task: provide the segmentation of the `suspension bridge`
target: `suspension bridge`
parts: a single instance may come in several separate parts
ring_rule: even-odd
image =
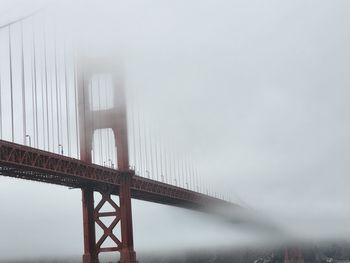
[[[232,203],[222,194],[218,194],[204,183],[190,158],[181,158],[179,153],[171,153],[157,137],[152,135],[151,131],[144,126],[139,113],[128,103],[121,64],[117,59],[102,57],[90,57],[86,54],[77,54],[73,41],[65,38],[56,23],[45,20],[45,13],[39,12],[0,26],[0,174],[4,176],[82,189],[82,195],[84,248],[83,263],[99,263],[99,254],[105,252],[120,252],[120,262],[127,263],[137,262],[133,239],[131,198],[195,210],[209,211],[210,207],[224,207],[228,210],[242,209],[239,205]],[[102,229],[102,236],[98,238],[96,234],[96,225]],[[95,192],[100,193],[101,198],[96,205],[94,198]],[[112,239],[113,246],[105,246],[106,239]],[[110,224],[105,224],[102,219],[107,217],[111,219]],[[111,196],[119,196],[119,202],[114,201]],[[116,235],[116,228],[121,232],[120,237]],[[102,209],[108,204],[109,210]]]

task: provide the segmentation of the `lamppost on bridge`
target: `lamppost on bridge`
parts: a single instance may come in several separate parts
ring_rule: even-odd
[[[30,148],[31,146],[31,136],[29,135],[25,135],[26,138],[28,138],[29,144]]]
[[[63,149],[63,145],[62,144],[58,144],[58,149],[60,154],[63,155],[64,153]]]

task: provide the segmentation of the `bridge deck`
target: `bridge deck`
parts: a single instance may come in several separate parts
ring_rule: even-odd
[[[109,191],[113,194],[118,195],[121,177],[128,175],[132,177],[131,190],[132,198],[147,201],[187,208],[195,208],[201,209],[215,204],[222,205],[229,205],[233,207],[238,207],[238,206],[223,200],[182,188],[135,175],[133,170],[123,171],[113,169],[99,165],[86,163],[80,160],[49,152],[18,144],[0,140],[0,174],[4,176],[53,184],[77,188],[91,188],[97,191]]]

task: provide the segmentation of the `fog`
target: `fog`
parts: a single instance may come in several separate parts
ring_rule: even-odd
[[[123,62],[129,103],[140,109],[153,130],[162,136],[175,151],[192,158],[207,186],[265,217],[295,237],[311,240],[349,239],[350,231],[348,225],[350,217],[349,196],[350,116],[350,29],[350,2],[346,0],[327,1],[323,0],[301,1],[254,0],[228,1],[170,1],[164,0],[144,1],[68,1],[59,3],[42,1],[1,1],[0,6],[1,23],[46,5],[56,12],[80,51],[98,56],[118,56]],[[82,251],[81,192],[77,190],[11,179],[2,177],[0,187],[1,224],[0,251],[1,258],[65,255],[79,255]],[[269,238],[265,234],[223,222],[213,217],[200,213],[138,201],[133,201],[135,249],[141,252],[177,251],[183,249],[230,247],[261,244]]]

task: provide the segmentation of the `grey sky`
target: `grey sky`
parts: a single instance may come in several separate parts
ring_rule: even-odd
[[[350,1],[271,1],[246,0],[238,1],[108,1],[85,4],[76,26],[81,31],[80,38],[88,40],[83,48],[96,52],[109,52],[117,46],[125,62],[126,81],[131,100],[141,103],[153,128],[163,135],[176,151],[191,155],[197,164],[202,177],[220,192],[232,192],[232,199],[238,196],[251,207],[267,213],[309,238],[349,237],[348,222],[350,215],[348,187],[349,183],[350,81]],[[0,238],[0,255],[29,255],[76,254],[82,252],[82,237],[80,191],[1,178],[0,195],[2,215],[0,227],[1,236],[10,238]],[[180,237],[188,236],[190,241],[185,247],[209,245],[202,239],[206,235],[217,241],[228,227],[215,226],[210,219],[186,211],[139,202],[134,202],[135,250],[157,250],[159,245],[171,251]],[[237,229],[233,229],[218,244],[234,244]],[[0,6],[0,15],[17,6],[6,0],[5,10]],[[84,1],[78,1],[71,9],[77,10]],[[17,236],[11,237],[14,228]]]

